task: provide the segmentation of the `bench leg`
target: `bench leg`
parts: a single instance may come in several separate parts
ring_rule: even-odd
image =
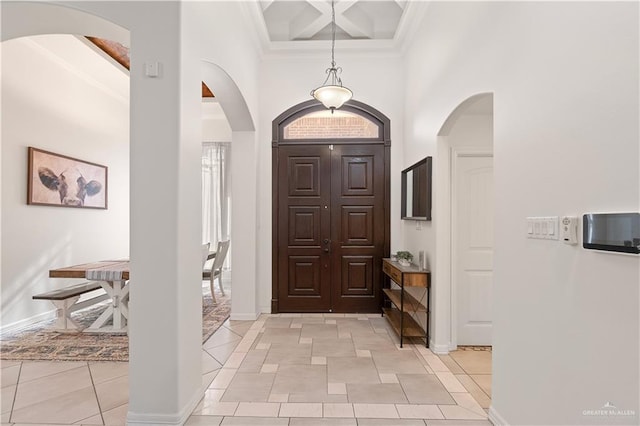
[[[72,319],[70,315],[74,311],[73,306],[81,296],[76,296],[63,300],[51,300],[55,307],[57,316],[54,328],[61,331],[78,331],[82,329],[81,325]]]

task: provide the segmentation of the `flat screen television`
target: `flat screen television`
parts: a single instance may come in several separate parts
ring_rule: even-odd
[[[590,249],[639,254],[640,252],[640,213],[611,213],[607,214],[583,214],[583,248]]]

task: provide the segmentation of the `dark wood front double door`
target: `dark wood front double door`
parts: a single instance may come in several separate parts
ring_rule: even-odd
[[[381,262],[388,249],[388,163],[385,158],[389,149],[382,144],[334,144],[305,144],[280,146],[277,153],[277,177],[273,180],[277,185],[274,200],[277,204],[274,233],[275,269],[274,277],[277,281],[277,312],[379,312],[381,299]]]

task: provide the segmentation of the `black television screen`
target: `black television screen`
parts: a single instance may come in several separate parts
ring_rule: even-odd
[[[612,213],[608,214],[583,214],[583,247],[589,249],[601,250],[636,254],[640,253],[640,213]]]

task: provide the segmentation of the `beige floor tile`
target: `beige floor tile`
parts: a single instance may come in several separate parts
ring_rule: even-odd
[[[313,392],[299,393],[290,394],[288,402],[297,403],[345,403],[349,402],[346,394],[329,394],[324,392],[318,391]]]
[[[319,418],[323,417],[323,407],[322,403],[281,403],[280,406],[279,417],[315,417]]]
[[[277,372],[278,368],[278,364],[263,364],[260,370],[260,373],[273,373]]]
[[[224,344],[217,346],[205,349],[215,360],[224,365],[224,364],[237,347],[240,342],[232,342],[230,343]]]
[[[128,375],[129,371],[129,362],[93,362],[89,363],[89,367],[94,385],[122,376]]]
[[[185,424],[185,426],[219,426],[223,419],[223,416],[215,416],[191,415]]]
[[[241,364],[238,369],[239,372],[256,373],[261,371],[266,357],[268,352],[268,349],[258,349],[256,348],[249,351],[245,356]]]
[[[84,426],[87,425],[100,425],[100,426],[104,425],[103,418],[101,414],[97,414],[97,415],[81,420],[75,423],[75,424]]]
[[[486,412],[484,410],[473,397],[470,393],[452,393],[451,395],[455,400],[458,405],[480,415],[486,415]]]
[[[23,383],[40,378],[57,374],[62,372],[79,368],[87,363],[69,362],[58,362],[36,361],[26,361],[23,362],[20,374],[20,382]]]
[[[356,352],[356,356],[359,357],[363,357],[368,358],[372,357],[371,351],[366,349],[357,349]]]
[[[240,352],[233,352],[228,358],[224,365],[226,369],[227,368],[235,368],[235,369],[239,368],[246,355],[246,353]]]
[[[102,413],[104,420],[106,426],[122,426],[126,425],[126,420],[128,409],[128,403],[123,405],[109,410]]]
[[[363,350],[370,350],[380,351],[384,350],[395,351],[395,344],[386,332],[383,334],[373,333],[361,334],[357,334],[352,337],[353,342],[356,349]]]
[[[211,372],[203,374],[202,377],[202,385],[204,388],[208,388],[217,375],[220,370],[216,370]]]
[[[381,383],[399,383],[397,375],[392,373],[381,373],[379,375]]]
[[[79,421],[99,414],[100,410],[92,387],[87,387],[67,393],[29,405],[14,410],[11,417],[12,421],[18,423],[42,423],[46,422],[53,423],[72,424]]]
[[[0,423],[2,426],[9,425],[10,416],[11,412],[7,412],[5,413],[0,414]]]
[[[70,393],[79,389],[88,388],[93,387],[87,363],[75,363],[77,368],[64,370],[54,374],[42,376],[23,383],[22,376],[17,388],[14,406],[14,410],[19,409]],[[23,369],[29,364],[25,363]]]
[[[440,409],[444,415],[445,419],[458,420],[481,420],[486,419],[486,415],[477,413],[460,406],[456,405],[439,405]]]
[[[101,410],[106,411],[128,403],[129,401],[129,383],[128,376],[123,376],[112,380],[95,385],[95,388]]]
[[[268,398],[271,393],[288,393],[273,390],[275,373],[241,373],[237,372],[233,378],[220,401],[231,402],[267,402]]]
[[[459,350],[453,351],[449,354],[452,359],[463,368],[466,373],[470,375],[477,374],[492,374],[492,351]]]
[[[280,403],[289,402],[289,394],[277,394],[271,393],[268,398],[268,402]]]
[[[259,339],[259,343],[280,343],[293,344],[297,343],[300,338],[301,329],[296,329],[288,328],[284,329],[276,328],[270,328],[265,330],[265,332],[260,335]]]
[[[271,403],[249,402],[240,402],[236,411],[235,415],[241,417],[277,417],[280,409],[280,403]]]
[[[334,357],[355,356],[356,354],[353,342],[349,339],[343,338],[333,338],[329,339],[323,338],[315,339],[314,337],[313,342],[312,355],[315,356]]]
[[[330,325],[336,325],[337,323],[336,319],[326,319],[325,322],[325,324]]]
[[[12,365],[3,367],[0,371],[0,383],[2,388],[15,385],[18,383],[18,379],[21,367],[20,364],[16,364]]]
[[[224,324],[224,326],[238,335],[243,336],[251,327],[254,323],[254,321],[227,320]]]
[[[491,397],[492,387],[491,389],[492,380],[492,376],[490,375],[477,375],[473,374],[475,375],[470,375],[470,376],[480,387],[489,397]]]
[[[306,344],[311,345],[313,342],[313,338],[309,337],[301,337],[299,340],[299,344],[304,345],[302,344]]]
[[[358,419],[358,426],[424,426],[425,422],[423,420],[411,419]]]
[[[482,408],[486,409],[490,407],[491,403],[491,399],[478,385],[472,378],[465,374],[460,375],[456,375],[456,377],[473,397],[478,403]]]
[[[23,362],[22,361],[16,360],[0,360],[0,368],[5,368],[17,365],[19,365]]]
[[[451,373],[456,374],[465,374],[464,370],[460,366],[459,364],[455,362],[455,360],[448,355],[437,355],[440,360],[444,363]]]
[[[426,420],[427,426],[494,426],[491,422],[487,420]]]
[[[220,426],[254,426],[252,425],[261,426],[285,426],[289,425],[289,419],[285,418],[269,417],[225,417],[222,422]]]
[[[222,368],[218,373],[215,378],[212,382],[209,388],[214,389],[226,389],[229,385],[233,379],[238,370],[234,369],[230,369]]]
[[[265,363],[278,364],[310,364],[312,353],[312,345],[306,344],[286,344],[272,343],[265,358]]]
[[[324,323],[320,324],[303,324],[300,337],[302,338],[323,339],[337,339],[338,337],[337,325],[333,324],[327,324]]]
[[[336,394],[340,395],[341,394],[345,395],[347,394],[346,385],[345,383],[330,383],[332,382],[328,383],[328,394]]]
[[[290,328],[295,329],[302,329],[302,323],[300,322],[295,322],[290,325]]]
[[[322,365],[280,365],[275,377],[271,391],[274,393],[286,393],[291,394],[310,393],[327,390],[327,379],[326,366]]]
[[[330,357],[328,360],[328,381],[334,383],[379,383],[379,370],[377,370],[372,358],[342,357]]]
[[[217,389],[207,389],[204,394],[203,398],[201,399],[206,403],[217,402],[221,400],[221,399],[224,394],[225,390]]]
[[[267,318],[264,324],[265,329],[266,328],[290,328],[292,322],[292,318],[272,317],[268,318]]]
[[[258,344],[258,337],[261,335],[259,331],[253,330],[248,330],[245,334],[240,342],[236,347],[234,351],[237,352],[248,352],[253,346]]]
[[[436,372],[435,374],[442,383],[448,392],[465,392],[466,390],[463,386],[452,373],[448,372]]]
[[[212,402],[207,405],[206,401],[204,405],[199,412],[199,415],[214,416],[233,416],[236,411],[239,404],[238,402]]]
[[[437,405],[417,404],[396,404],[396,408],[399,414],[400,418],[413,419],[444,419],[444,416],[440,410]]]
[[[396,383],[380,383],[378,384],[347,384],[347,393],[349,402],[356,403],[379,404],[384,404],[407,403],[407,399],[400,384]]]
[[[435,375],[398,375],[398,379],[408,399],[408,402],[414,404],[455,404],[455,402],[440,381]]]
[[[259,350],[269,350],[271,346],[271,343],[260,343],[256,345],[256,349]]]
[[[326,365],[327,363],[327,357],[323,356],[312,356],[311,360],[311,364],[314,365]]]
[[[221,363],[220,363],[207,352],[204,349],[202,352],[202,370],[203,374],[209,373],[218,370],[223,367]]]
[[[234,343],[239,343],[242,338],[242,336],[236,333],[225,327],[221,327],[203,344],[203,348],[208,349],[227,344]]]
[[[371,353],[377,369],[379,373],[410,374],[427,374],[424,368],[413,351],[375,351],[374,349]]]
[[[1,401],[0,399],[0,404],[1,408],[0,413],[4,413],[11,412],[13,406],[15,394],[17,388],[17,384],[12,386],[6,386],[2,387],[0,395]]]
[[[394,404],[354,404],[354,409],[355,417],[359,419],[362,418],[390,419],[396,419],[400,417],[396,409]]]
[[[357,426],[357,421],[353,418],[291,418],[289,422],[289,426]]]
[[[353,404],[349,403],[323,403],[323,417],[334,418],[350,418],[354,417]]]

